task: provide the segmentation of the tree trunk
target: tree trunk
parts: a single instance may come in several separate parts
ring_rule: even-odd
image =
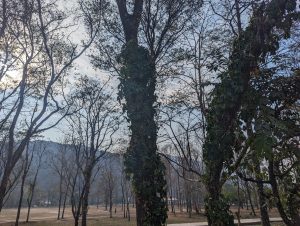
[[[66,204],[66,202],[68,194],[67,191],[68,193],[68,187],[65,193],[63,204],[63,208],[62,212],[61,219],[64,219],[65,210]]]
[[[251,209],[253,215],[256,216],[256,212],[255,212],[251,197],[251,191],[250,190],[248,181],[245,181],[245,185],[247,194]]]
[[[145,217],[143,202],[137,195],[136,198],[136,214],[137,222],[137,226],[144,226],[144,219],[145,221],[144,217]]]
[[[240,187],[239,178],[237,179],[238,187],[238,195],[237,193],[238,197],[238,212],[237,212],[238,226],[242,225],[241,224],[240,219],[240,201],[241,203],[240,196]]]
[[[74,220],[74,226],[79,226],[79,217],[75,217]]]
[[[262,226],[271,226],[269,219],[268,209],[267,204],[266,198],[264,192],[263,184],[261,183],[257,183],[258,190],[258,194],[259,200],[260,210],[261,216]]]
[[[85,182],[83,198],[82,209],[82,226],[87,226],[87,222],[88,206],[89,196],[91,180],[91,169],[88,169],[85,174]]]
[[[31,208],[34,195],[35,188],[38,174],[39,170],[37,169],[33,182],[31,186],[31,189],[29,197],[27,198],[28,208],[26,220],[26,224],[27,223],[29,222],[30,212]]]
[[[146,225],[161,225],[165,223],[167,217],[166,188],[166,182],[164,177],[165,169],[157,150],[156,139],[157,141],[157,126],[154,118],[156,113],[154,106],[156,99],[155,93],[156,79],[155,67],[147,50],[135,43],[131,42],[124,47],[120,58],[123,65],[121,83],[121,89],[120,93],[125,96],[126,102],[127,115],[131,123],[130,127],[132,132],[129,149],[125,155],[125,164],[127,171],[133,175],[133,185],[136,192],[136,202],[137,220],[138,226]]]
[[[271,226],[269,219],[268,208],[266,197],[264,193],[264,186],[262,182],[257,182],[257,188],[259,201],[260,211],[261,216],[262,226]],[[261,175],[261,172],[260,165],[257,159],[254,159],[254,166],[255,176],[257,180],[261,180],[262,179],[260,175]]]
[[[104,199],[105,205],[105,209],[107,212],[108,208],[108,192],[107,188],[105,188],[106,190],[104,195],[105,195]]]
[[[127,202],[127,217],[129,222],[131,220],[130,215],[130,204],[131,203]]]
[[[232,214],[230,214],[228,204],[224,201],[220,191],[221,187],[218,182],[217,184],[218,179],[217,181],[211,181],[210,186],[207,188],[208,192],[208,197],[206,201],[206,212],[209,226],[234,226],[234,218]]]
[[[276,51],[279,47],[278,43],[274,42],[274,29],[285,20],[287,11],[290,12],[294,9],[289,9],[291,6],[289,1],[281,1],[273,0],[267,2],[263,1],[254,11],[249,24],[234,41],[230,55],[228,67],[226,72],[221,74],[221,82],[215,87],[212,100],[206,116],[206,125],[207,132],[203,148],[203,159],[206,166],[206,185],[208,189],[207,208],[208,221],[210,225],[233,225],[233,218],[227,210],[225,200],[221,200],[221,189],[226,177],[223,173],[227,169],[226,163],[230,164],[233,159],[232,147],[235,145],[236,139],[235,131],[240,128],[238,114],[243,104],[244,96],[248,94],[248,90],[250,86],[250,80],[255,72],[259,70],[260,64],[265,61],[267,55]],[[229,176],[237,168],[240,162],[239,161],[232,165],[233,169],[229,169]],[[288,33],[293,23],[288,23],[285,29]],[[263,27],[265,32],[261,32]],[[296,7],[295,3],[292,7]],[[290,22],[294,21],[291,18]],[[239,6],[236,4],[238,10]]]
[[[19,224],[20,213],[21,211],[23,199],[24,191],[24,186],[27,173],[27,171],[26,173],[27,169],[24,169],[24,173],[22,177],[20,192],[20,196],[18,206],[17,213],[16,217],[15,226],[18,226]],[[25,167],[27,168],[27,164]]]
[[[61,219],[60,218],[61,207],[62,197],[62,175],[60,175],[60,179],[59,190],[59,196],[58,205],[58,209],[57,220]]]
[[[125,156],[125,166],[128,172],[132,174],[133,178],[133,184],[136,195],[137,226],[152,225],[164,225],[167,217],[166,195],[166,182],[164,176],[164,167],[157,152],[157,126],[155,122],[156,111],[154,106],[156,102],[155,90],[156,86],[156,76],[155,65],[148,51],[144,48],[138,45],[138,29],[142,16],[144,0],[138,0],[134,1],[134,9],[132,14],[128,13],[125,0],[116,0],[118,7],[126,42],[120,55],[119,60],[122,65],[120,76],[120,97],[125,98],[127,115],[130,122],[131,136],[130,144],[127,152]]]
[[[277,208],[280,215],[286,225],[292,226],[296,226],[288,217],[285,212],[284,208],[281,202],[281,199],[279,194],[278,187],[276,179],[274,172],[274,166],[273,159],[270,159],[269,162],[269,167],[268,167],[270,183],[272,188],[272,192],[275,199]]]
[[[1,212],[3,207],[5,195],[6,195],[8,183],[9,181],[9,176],[11,172],[12,171],[7,168],[9,167],[6,167],[3,174],[0,186],[0,214]]]
[[[113,206],[112,195],[112,190],[110,190],[109,195],[109,206],[110,218],[112,218],[112,210]]]

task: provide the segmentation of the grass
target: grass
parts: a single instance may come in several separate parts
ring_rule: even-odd
[[[108,218],[104,217],[106,218],[93,219],[88,221],[88,225],[91,226],[100,226],[98,225],[105,226],[135,226],[136,224],[135,220],[133,217],[130,222],[126,219],[117,217],[113,218]],[[72,220],[69,220],[65,221],[48,221],[34,222],[30,222],[26,224],[25,223],[21,223],[20,225],[27,226],[73,226],[74,224]],[[199,219],[195,218],[172,218],[167,222],[170,223],[182,223],[195,222],[199,222]],[[13,223],[7,223],[2,226],[12,226],[15,224]]]
[[[88,226],[136,226],[135,217],[135,209],[131,207],[131,215],[132,217],[130,222],[126,219],[123,218],[123,213],[120,207],[117,207],[117,211],[113,214],[113,218],[109,218],[109,212],[102,207],[98,209],[94,206],[91,206],[89,210],[89,215]],[[57,208],[32,208],[32,214],[31,219],[34,219],[29,223],[20,223],[21,226],[73,226],[74,224],[70,208],[67,208],[65,215],[67,220],[55,220],[57,215]],[[179,223],[183,223],[202,222],[206,221],[206,217],[202,214],[198,214],[194,213],[190,219],[187,213],[183,212],[175,212],[177,214],[169,213],[169,217],[167,221],[168,224]],[[15,223],[4,223],[5,221],[14,222],[16,211],[15,209],[5,209],[0,215],[0,226],[13,226]],[[248,218],[259,218],[259,211],[257,211],[257,216],[250,215],[250,210],[243,209],[241,212],[241,216],[243,219]],[[278,213],[276,209],[273,209],[269,211],[270,217],[277,217]],[[25,221],[26,209],[23,209],[21,213],[21,218],[20,222]],[[284,224],[276,223],[271,226],[282,226]],[[232,209],[232,212],[235,213],[237,209]]]

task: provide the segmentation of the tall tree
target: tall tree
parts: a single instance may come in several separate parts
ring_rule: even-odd
[[[0,211],[1,211],[6,194],[10,185],[11,175],[23,152],[30,139],[34,136],[50,129],[57,125],[68,113],[68,107],[56,99],[64,86],[63,77],[68,74],[75,60],[83,54],[93,41],[98,29],[93,29],[96,23],[91,25],[88,40],[84,42],[82,47],[74,43],[70,42],[67,29],[73,26],[66,22],[68,16],[60,10],[55,1],[49,0],[25,0],[20,3],[20,1],[2,1],[1,15],[3,14],[5,33],[0,35],[0,58],[1,62],[0,79],[0,91],[1,95],[0,106],[0,129],[6,129],[7,131],[5,150],[5,167],[0,178]],[[63,115],[55,119],[54,116],[63,111]]]
[[[81,186],[82,187],[78,202],[80,202],[78,206],[82,206],[82,220],[81,225],[86,226],[90,191],[94,176],[96,166],[108,150],[112,148],[114,139],[114,135],[118,128],[120,123],[119,118],[117,104],[113,103],[112,92],[108,86],[108,81],[101,83],[98,81],[84,76],[77,81],[75,91],[71,94],[69,102],[74,109],[75,113],[68,118],[70,131],[71,131],[72,142],[76,151],[76,166],[78,168],[83,180]]]
[[[237,115],[240,110],[244,95],[249,87],[250,78],[255,75],[259,67],[260,63],[264,62],[267,54],[274,54],[278,47],[278,43],[281,37],[288,37],[291,26],[297,15],[295,12],[296,5],[296,1],[288,1],[275,0],[268,2],[262,2],[255,5],[254,11],[249,25],[240,34],[234,42],[227,71],[220,76],[221,82],[216,87],[213,94],[213,99],[209,107],[210,108],[207,117],[207,135],[203,150],[203,155],[206,166],[206,185],[209,195],[207,199],[206,209],[208,218],[209,225],[234,225],[233,221],[233,217],[229,210],[228,205],[221,195],[222,186],[227,179],[239,164],[240,158],[235,162],[233,162],[233,152],[236,139],[237,131],[240,125],[237,119]],[[242,150],[239,155],[244,153]],[[246,146],[243,150],[247,150]]]
[[[172,55],[179,49],[176,42],[188,28],[191,14],[197,10],[202,1],[188,1],[178,0],[174,1],[146,0],[137,0],[133,1],[121,0],[116,0],[118,12],[114,10],[115,5],[108,1],[106,3],[111,5],[109,12],[118,14],[121,20],[121,24],[116,19],[111,19],[111,14],[103,18],[106,31],[105,34],[112,34],[112,39],[100,38],[97,44],[102,55],[104,52],[104,58],[98,55],[93,57],[93,63],[97,66],[113,68],[119,74],[120,82],[120,99],[125,99],[124,109],[127,111],[128,120],[130,124],[131,136],[130,146],[125,157],[125,164],[127,169],[127,173],[131,175],[136,194],[137,220],[138,225],[159,225],[164,224],[167,216],[166,212],[167,210],[165,201],[166,195],[166,183],[164,177],[164,167],[157,152],[157,147],[156,143],[157,137],[156,113],[157,99],[155,93],[158,75],[165,75],[174,72],[168,66],[172,60]],[[112,41],[119,43],[113,46],[122,46],[122,49],[111,48]],[[110,40],[107,44],[102,40]]]
[[[120,55],[119,61],[122,66],[120,73],[120,98],[125,98],[126,102],[125,107],[130,124],[131,134],[131,138],[128,150],[125,156],[125,164],[127,173],[132,175],[133,186],[135,190],[137,226],[150,225],[164,225],[167,217],[166,194],[166,182],[164,176],[164,167],[157,152],[157,147],[156,143],[157,137],[157,126],[155,120],[155,109],[154,105],[156,101],[155,91],[156,83],[156,78],[155,65],[147,49],[138,45],[138,30],[142,15],[143,7],[143,0],[136,0],[134,3],[133,15],[128,13],[126,5],[126,1],[118,0],[117,2],[121,19],[123,26],[126,42]]]

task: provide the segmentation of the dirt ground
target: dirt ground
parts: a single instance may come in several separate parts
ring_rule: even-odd
[[[103,207],[90,206],[89,210],[88,217],[90,224],[88,225],[92,225],[95,223],[103,225],[133,225],[135,214],[135,209],[131,208],[131,213],[132,222],[128,222],[128,220],[123,218],[123,212],[120,206],[113,210],[113,217],[111,220],[109,217],[109,212]],[[56,221],[57,216],[58,208],[32,208],[31,212],[30,219],[31,224],[25,224],[28,225],[36,225],[34,226],[51,225],[59,226],[64,225],[72,225],[73,217],[72,218],[71,208],[66,208],[64,220]],[[177,223],[194,222],[205,221],[205,218],[203,214],[199,215],[194,214],[190,219],[186,213],[173,213],[169,215],[169,223]],[[0,224],[4,226],[8,225],[12,225],[15,220],[16,214],[17,209],[3,209],[0,215]],[[24,222],[26,218],[27,210],[25,207],[21,212],[20,222]],[[41,224],[37,222],[42,222]]]
[[[93,226],[99,225],[104,226],[131,226],[135,225],[134,216],[135,218],[135,210],[133,207],[131,210],[131,222],[128,222],[128,220],[123,218],[123,212],[120,206],[113,210],[113,219],[109,218],[109,212],[102,207],[91,206],[89,209],[88,219],[90,220],[88,225]],[[71,208],[67,208],[65,212],[65,219],[57,221],[56,219],[57,217],[58,208],[32,208],[31,212],[30,223],[23,225],[32,226],[73,226],[73,220],[71,212]],[[169,213],[168,222],[169,224],[174,223],[181,223],[202,222],[207,220],[203,213],[197,214],[193,213],[191,218],[189,218],[188,214],[184,212],[178,212],[174,213]],[[0,215],[0,222],[1,226],[7,226],[14,225],[13,223],[15,220],[16,213],[16,209],[3,209]],[[256,210],[256,216],[251,215],[251,210],[241,209],[241,218],[259,218],[259,210]],[[25,207],[21,212],[20,222],[24,222],[26,218],[27,209]],[[272,209],[270,212],[270,217],[278,217],[278,213],[276,209]],[[236,215],[237,209],[232,209],[232,212]]]

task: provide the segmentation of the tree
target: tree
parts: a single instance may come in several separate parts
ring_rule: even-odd
[[[63,215],[61,211],[61,208],[67,197],[67,194],[69,186],[69,180],[66,179],[67,173],[66,166],[69,152],[67,151],[68,145],[68,141],[65,140],[60,147],[58,151],[58,153],[54,153],[51,157],[50,167],[53,168],[54,172],[58,175],[59,179],[59,189],[58,194],[59,192],[58,205],[58,210],[57,219],[58,221],[61,217],[63,220]]]
[[[120,79],[120,90],[119,94],[120,100],[125,99],[124,110],[126,110],[131,132],[131,139],[127,154],[125,156],[125,162],[127,173],[131,175],[135,192],[137,217],[137,225],[143,225],[147,224],[154,225],[161,225],[165,223],[167,217],[166,198],[166,183],[164,179],[164,167],[161,162],[160,157],[157,153],[156,141],[157,137],[157,126],[155,121],[156,111],[156,99],[155,90],[157,83],[157,75],[166,75],[167,72],[171,73],[167,66],[172,62],[171,57],[175,51],[176,40],[178,40],[188,27],[189,18],[201,5],[202,1],[150,1],[136,0],[132,2],[124,0],[117,0],[118,11],[121,21],[121,27],[119,21],[113,20],[109,20],[110,16],[104,17],[106,31],[112,34],[112,40],[121,43],[122,48],[117,54],[111,46],[111,42],[107,45],[103,41],[102,36],[97,43],[100,51],[105,53],[106,60],[98,56],[93,56],[93,63],[97,66],[116,69]],[[115,13],[114,5],[112,3],[108,13]]]
[[[263,2],[255,7],[250,23],[235,40],[234,42],[227,73],[222,74],[220,78],[222,82],[214,89],[213,99],[210,105],[207,117],[207,135],[204,146],[203,155],[206,167],[206,186],[209,194],[206,207],[209,225],[233,225],[233,218],[229,211],[227,203],[223,199],[221,195],[221,189],[223,184],[235,169],[240,161],[240,157],[233,163],[233,150],[239,125],[237,119],[237,115],[240,110],[244,95],[249,87],[250,78],[255,75],[260,63],[264,61],[267,54],[274,54],[278,47],[279,33],[274,33],[274,29],[284,31],[282,32],[287,38],[293,21],[296,17],[295,10],[296,4],[289,1],[271,1],[267,3]],[[245,147],[239,154],[241,157],[249,147]],[[248,141],[245,145],[249,145]]]
[[[296,153],[299,136],[299,111],[296,110],[298,105],[299,95],[299,66],[293,62],[297,55],[293,55],[295,44],[294,39],[299,39],[299,35],[293,31],[290,44],[284,47],[288,50],[284,53],[278,52],[271,60],[277,63],[272,66],[265,65],[260,71],[260,77],[252,79],[251,91],[252,95],[245,104],[242,116],[250,122],[248,127],[252,134],[255,138],[252,147],[252,155],[256,155],[259,160],[266,162],[264,176],[264,178],[256,178],[258,185],[263,183],[257,179],[264,179],[266,183],[271,185],[272,191],[271,195],[284,222],[288,225],[297,225],[299,222],[299,202],[295,201],[299,197],[298,184],[298,170],[299,164]],[[258,170],[260,170],[260,164],[256,163]]]
[[[8,189],[12,172],[31,138],[35,135],[39,134],[52,128],[58,124],[69,112],[67,107],[57,99],[64,86],[64,81],[63,77],[69,73],[74,61],[80,57],[92,43],[97,32],[97,23],[89,24],[89,33],[88,40],[83,42],[81,49],[77,44],[70,42],[67,29],[72,26],[64,24],[68,17],[61,11],[58,8],[55,1],[37,0],[26,0],[21,3],[18,1],[2,1],[1,15],[3,23],[2,26],[1,43],[0,47],[1,57],[0,88],[1,96],[0,104],[1,108],[0,129],[8,131],[5,142],[5,166],[3,174],[1,174],[0,189],[0,211],[2,208],[4,199]],[[55,119],[54,116],[63,111],[65,113],[60,117]]]
[[[112,91],[109,89],[108,84],[109,80],[102,83],[94,79],[85,76],[80,78],[75,85],[76,87],[74,92],[70,94],[70,97],[68,101],[74,110],[75,113],[68,117],[71,141],[75,152],[76,165],[82,177],[81,191],[79,196],[78,205],[80,210],[82,207],[82,226],[87,226],[87,219],[89,196],[91,185],[95,174],[94,169],[107,151],[111,150],[114,138],[113,136],[118,129],[120,122],[117,105],[113,101]]]
[[[21,211],[23,199],[24,191],[24,187],[26,178],[30,169],[33,158],[33,152],[29,153],[29,143],[26,148],[25,154],[23,162],[23,173],[21,179],[20,197],[19,200],[17,212],[15,224],[15,226],[18,226],[19,224],[20,213]]]
[[[114,175],[114,171],[112,167],[113,167],[110,157],[109,157],[104,160],[104,164],[103,168],[101,172],[101,181],[105,183],[104,188],[106,192],[105,196],[108,196],[104,198],[107,199],[109,204],[109,208],[110,218],[112,218],[113,208],[113,194],[116,189],[116,175]]]
[[[28,183],[28,193],[26,201],[27,201],[27,208],[28,206],[27,212],[26,221],[28,224],[30,216],[30,212],[32,205],[32,203],[34,196],[36,188],[38,175],[43,163],[46,146],[37,144],[37,145],[33,147],[34,149],[33,151],[36,153],[37,159],[35,159],[36,162],[35,167],[33,172],[33,178],[30,179]]]

